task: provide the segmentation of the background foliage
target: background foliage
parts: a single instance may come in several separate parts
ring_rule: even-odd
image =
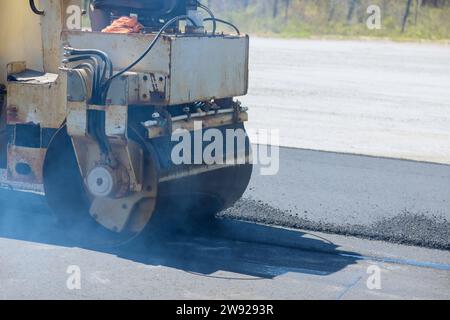
[[[384,37],[396,39],[426,39],[433,40],[450,39],[450,0],[201,0],[204,4],[209,5],[220,18],[225,18],[238,25],[245,32],[263,35],[275,35],[289,37],[335,36],[354,37]],[[369,16],[366,8],[375,4],[381,8],[381,30],[369,30],[365,24]]]

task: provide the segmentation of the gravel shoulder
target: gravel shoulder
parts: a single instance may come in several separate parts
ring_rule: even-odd
[[[399,243],[450,250],[450,217],[449,204],[450,166],[436,164],[325,152],[298,149],[280,148],[280,171],[275,176],[262,176],[260,166],[255,167],[250,185],[242,200],[221,215],[239,219],[289,227],[376,239]]]

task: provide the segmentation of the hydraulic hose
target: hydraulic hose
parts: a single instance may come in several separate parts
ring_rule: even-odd
[[[241,34],[239,29],[233,24],[232,23],[225,20],[214,17],[215,18],[206,18],[202,21],[214,21],[222,23],[231,27],[236,31],[239,36]]]
[[[106,53],[102,51],[93,49],[77,49],[69,47],[65,47],[64,50],[70,55],[94,55],[100,57],[106,65],[109,72],[109,77],[111,77],[113,73],[113,66],[111,61]]]
[[[32,11],[37,15],[45,15],[45,12],[40,10],[37,8],[34,0],[29,0],[29,3]]]
[[[81,56],[76,56],[65,59],[61,62],[65,63],[69,63],[73,62],[84,61],[85,63],[79,65],[74,68],[83,67],[86,63],[87,64],[94,69],[93,76],[92,99],[94,103],[98,103],[98,100],[102,83],[104,81],[106,68],[104,67],[100,67],[98,60],[94,56],[86,55]]]
[[[215,17],[214,13],[209,8],[198,1],[197,0],[197,5],[202,9],[207,12],[210,16],[209,20],[213,22],[213,28],[212,35],[214,35],[216,34],[217,26],[217,21],[218,21]]]

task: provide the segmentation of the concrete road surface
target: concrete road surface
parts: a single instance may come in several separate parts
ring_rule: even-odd
[[[151,227],[147,233],[119,248],[109,249],[81,245],[80,242],[68,240],[65,231],[54,222],[41,197],[30,194],[18,196],[8,191],[1,191],[1,200],[16,198],[19,203],[14,210],[2,210],[3,222],[0,226],[0,299],[233,299],[414,299],[419,298],[450,299],[450,252],[404,246],[312,232],[290,230],[234,221],[219,220],[207,225],[174,225],[172,221]]]
[[[241,99],[250,109],[250,129],[280,129],[282,146],[419,160],[450,164],[450,45],[366,41],[294,40],[251,38],[250,87],[249,95]]]
[[[450,249],[450,165],[450,45],[371,41],[290,40],[278,39],[251,38],[249,95],[241,99],[250,109],[249,129],[279,129],[281,145],[298,149],[283,149],[280,153],[280,173],[272,177],[263,177],[256,168],[251,185],[237,213],[230,211],[229,215],[265,222],[401,242]],[[408,161],[390,160],[385,158],[407,159],[444,165]],[[352,154],[369,155],[373,157],[357,156]],[[248,209],[256,205],[258,210]]]
[[[450,299],[450,275],[449,226],[447,221],[436,220],[432,215],[399,214],[403,207],[429,208],[430,212],[446,212],[446,184],[450,178],[447,166],[291,149],[281,149],[281,171],[277,176],[261,177],[256,166],[249,190],[238,204],[220,215],[249,221],[218,219],[205,225],[176,225],[173,221],[157,222],[141,237],[115,249],[93,246],[67,237],[67,232],[57,225],[42,196],[0,190],[0,298],[99,299],[361,299]],[[81,271],[81,290],[70,290],[72,277],[74,270]],[[291,226],[298,230],[278,228],[273,225]],[[392,244],[393,241],[417,245],[411,246]],[[339,235],[317,232],[317,230],[343,234]],[[374,275],[379,275],[380,282],[374,282]],[[386,241],[365,240],[361,238],[382,239]],[[258,226],[255,221],[272,225]],[[427,249],[423,246],[439,248],[448,250]],[[87,238],[82,229],[82,238]]]
[[[255,166],[250,185],[241,201],[233,208],[227,211],[224,215],[236,218],[305,229],[343,234],[450,250],[450,166],[410,161],[297,149],[281,148],[279,152],[280,157],[279,172],[273,176],[261,176],[261,166]],[[253,152],[258,152],[256,145]]]
[[[251,129],[277,128],[281,130],[281,144],[290,147],[280,149],[280,172],[272,176],[262,176],[257,165],[248,190],[240,202],[208,225],[177,225],[172,222],[156,223],[144,235],[119,248],[107,249],[68,239],[65,231],[56,224],[42,196],[0,190],[0,298],[100,299],[135,298],[225,299],[302,298],[343,299],[450,298],[450,245],[449,205],[450,165],[388,159],[384,156],[450,164],[450,48],[438,45],[320,41],[252,39],[251,75],[251,94],[242,100],[251,107]],[[70,290],[74,270],[80,272],[81,289]],[[358,156],[347,153],[359,153],[378,157]],[[296,229],[283,229],[272,225],[279,225]],[[250,222],[223,219],[230,217]],[[258,226],[255,221],[273,226]]]

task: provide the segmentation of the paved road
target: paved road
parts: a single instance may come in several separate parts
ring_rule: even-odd
[[[280,145],[301,149],[282,149],[280,159],[280,173],[273,177],[262,177],[257,169],[245,199],[240,204],[240,210],[228,214],[253,220],[307,228],[450,249],[450,213],[449,209],[450,159],[450,46],[442,45],[409,43],[349,41],[293,40],[253,38],[251,42],[250,70],[251,74],[249,95],[241,99],[250,107],[249,129],[280,129]],[[384,157],[439,163],[445,165],[384,159]],[[350,154],[370,155],[375,157],[354,156]]]
[[[295,227],[297,231],[220,219],[208,226],[174,226],[169,223],[155,226],[143,237],[117,249],[96,248],[67,240],[65,232],[58,228],[41,196],[0,191],[0,298],[190,298],[314,298],[335,299],[358,298],[450,298],[450,274],[448,190],[450,175],[450,166],[329,152],[282,148],[280,152],[280,172],[274,176],[260,176],[258,166],[243,200],[224,214],[236,218]],[[281,143],[291,147],[365,154],[449,163],[450,138],[449,131],[449,48],[440,46],[407,44],[305,41],[255,39],[252,48],[252,92],[244,101],[252,107],[250,128],[281,128]],[[81,267],[82,290],[67,290],[67,268],[72,265]],[[381,290],[370,290],[366,287],[368,266],[380,266],[382,285]],[[398,245],[390,242],[409,243],[417,246]],[[417,245],[448,250],[426,249]],[[391,241],[365,240],[360,237]],[[318,232],[338,233],[346,236]]]
[[[364,237],[450,250],[450,166],[410,161],[297,149],[280,148],[280,170],[276,176],[262,176],[260,166],[255,167],[250,186],[239,204],[226,212],[227,216],[243,219],[312,230],[362,236]]]
[[[54,222],[41,197],[30,194],[19,195],[6,191],[0,191],[1,199],[14,199],[20,204],[11,209],[3,210],[0,228],[0,299],[120,299],[313,299],[374,299],[423,298],[450,299],[450,252],[390,244],[347,237],[269,227],[227,220],[218,220],[209,226],[178,226],[171,224],[155,225],[145,235],[120,248],[111,249],[88,247],[67,239],[64,232]],[[81,290],[68,290],[67,283],[70,275],[66,272],[74,266],[80,270]],[[373,269],[380,274],[380,289],[371,289],[366,285]]]
[[[449,224],[426,216],[400,215],[398,211],[407,206],[428,208],[437,212],[446,208],[446,187],[450,175],[448,166],[294,149],[281,149],[281,172],[276,176],[264,177],[259,175],[257,166],[250,187],[243,200],[224,214],[253,222],[243,222],[218,219],[211,225],[174,225],[173,221],[159,222],[140,238],[119,248],[111,249],[90,246],[68,239],[65,231],[56,224],[42,196],[0,190],[1,211],[0,218],[0,298],[132,299],[212,299],[280,298],[291,299],[372,299],[425,298],[450,299],[450,277]],[[66,286],[68,266],[77,266],[81,269],[82,290],[69,290]],[[371,290],[366,286],[373,264],[381,269],[381,289]],[[448,249],[440,250],[394,244],[386,241],[363,240],[360,236]],[[256,225],[253,221],[310,229],[295,230]],[[317,232],[317,230],[345,234],[346,236]]]
[[[250,107],[250,127],[256,129],[280,129],[282,146],[401,158],[450,164],[450,53],[450,46],[440,45],[384,42],[263,39],[251,38],[250,92],[248,96],[241,99]]]

